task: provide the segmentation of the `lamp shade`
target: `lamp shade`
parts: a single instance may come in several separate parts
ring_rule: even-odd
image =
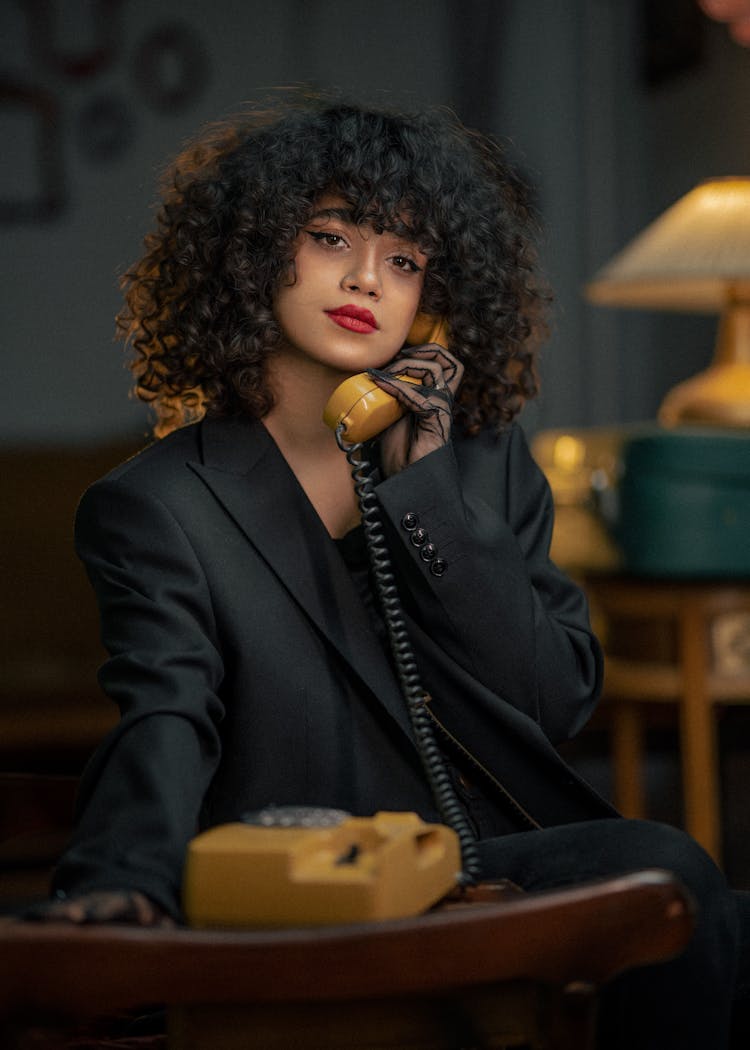
[[[719,312],[731,301],[750,302],[750,177],[727,176],[702,182],[668,209],[598,272],[584,290],[593,303],[618,307],[705,312]]]

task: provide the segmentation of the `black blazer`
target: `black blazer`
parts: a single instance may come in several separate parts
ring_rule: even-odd
[[[76,540],[100,604],[103,640],[110,656],[100,671],[101,687],[121,708],[122,719],[96,753],[81,782],[75,838],[57,869],[53,888],[66,891],[138,887],[176,915],[182,862],[187,841],[198,829],[270,803],[331,805],[362,815],[381,809],[414,810],[430,820],[436,816],[395,675],[339,552],[268,432],[256,421],[236,418],[202,422],[173,433],[112,472],[86,492],[77,515]],[[529,454],[520,428],[501,434],[461,438],[377,485],[397,577],[431,710],[450,744],[476,772],[510,830],[611,815],[615,812],[565,765],[552,745],[578,731],[592,711],[600,688],[601,658],[581,592],[547,560],[553,513],[548,485]],[[435,576],[401,523],[407,512],[418,516],[446,569]]]

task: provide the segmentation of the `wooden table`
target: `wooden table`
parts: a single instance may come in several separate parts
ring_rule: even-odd
[[[604,698],[612,716],[615,802],[626,817],[643,817],[646,811],[643,770],[645,704],[677,703],[679,707],[679,733],[686,828],[718,862],[721,858],[721,821],[715,705],[750,703],[750,581],[695,581],[652,579],[603,574],[587,576],[585,585],[606,651]]]
[[[414,918],[313,929],[236,931],[90,926],[0,920],[0,1045],[6,1050],[52,1045],[47,1037],[63,1030],[63,1019],[102,1016],[156,1003],[167,1007],[169,1050],[387,1050],[408,1046],[450,1050],[469,1045],[533,1047],[537,1050],[586,1050],[594,1045],[596,990],[620,972],[674,957],[686,947],[693,929],[693,904],[687,891],[666,871],[646,871],[542,893],[511,894],[498,901],[446,907]]]

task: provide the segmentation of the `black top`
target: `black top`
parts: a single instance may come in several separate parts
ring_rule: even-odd
[[[386,627],[371,575],[371,569],[363,526],[360,524],[351,530],[344,536],[334,541],[344,561],[366,610],[376,636],[384,647],[388,658],[392,661]]]

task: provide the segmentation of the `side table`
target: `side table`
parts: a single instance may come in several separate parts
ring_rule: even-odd
[[[606,653],[604,697],[612,718],[615,803],[625,816],[635,818],[645,816],[644,759],[644,704],[678,703],[679,733],[685,827],[718,863],[721,859],[721,827],[717,740],[714,705],[750,703],[750,580],[670,580],[594,573],[585,577],[584,584]]]

